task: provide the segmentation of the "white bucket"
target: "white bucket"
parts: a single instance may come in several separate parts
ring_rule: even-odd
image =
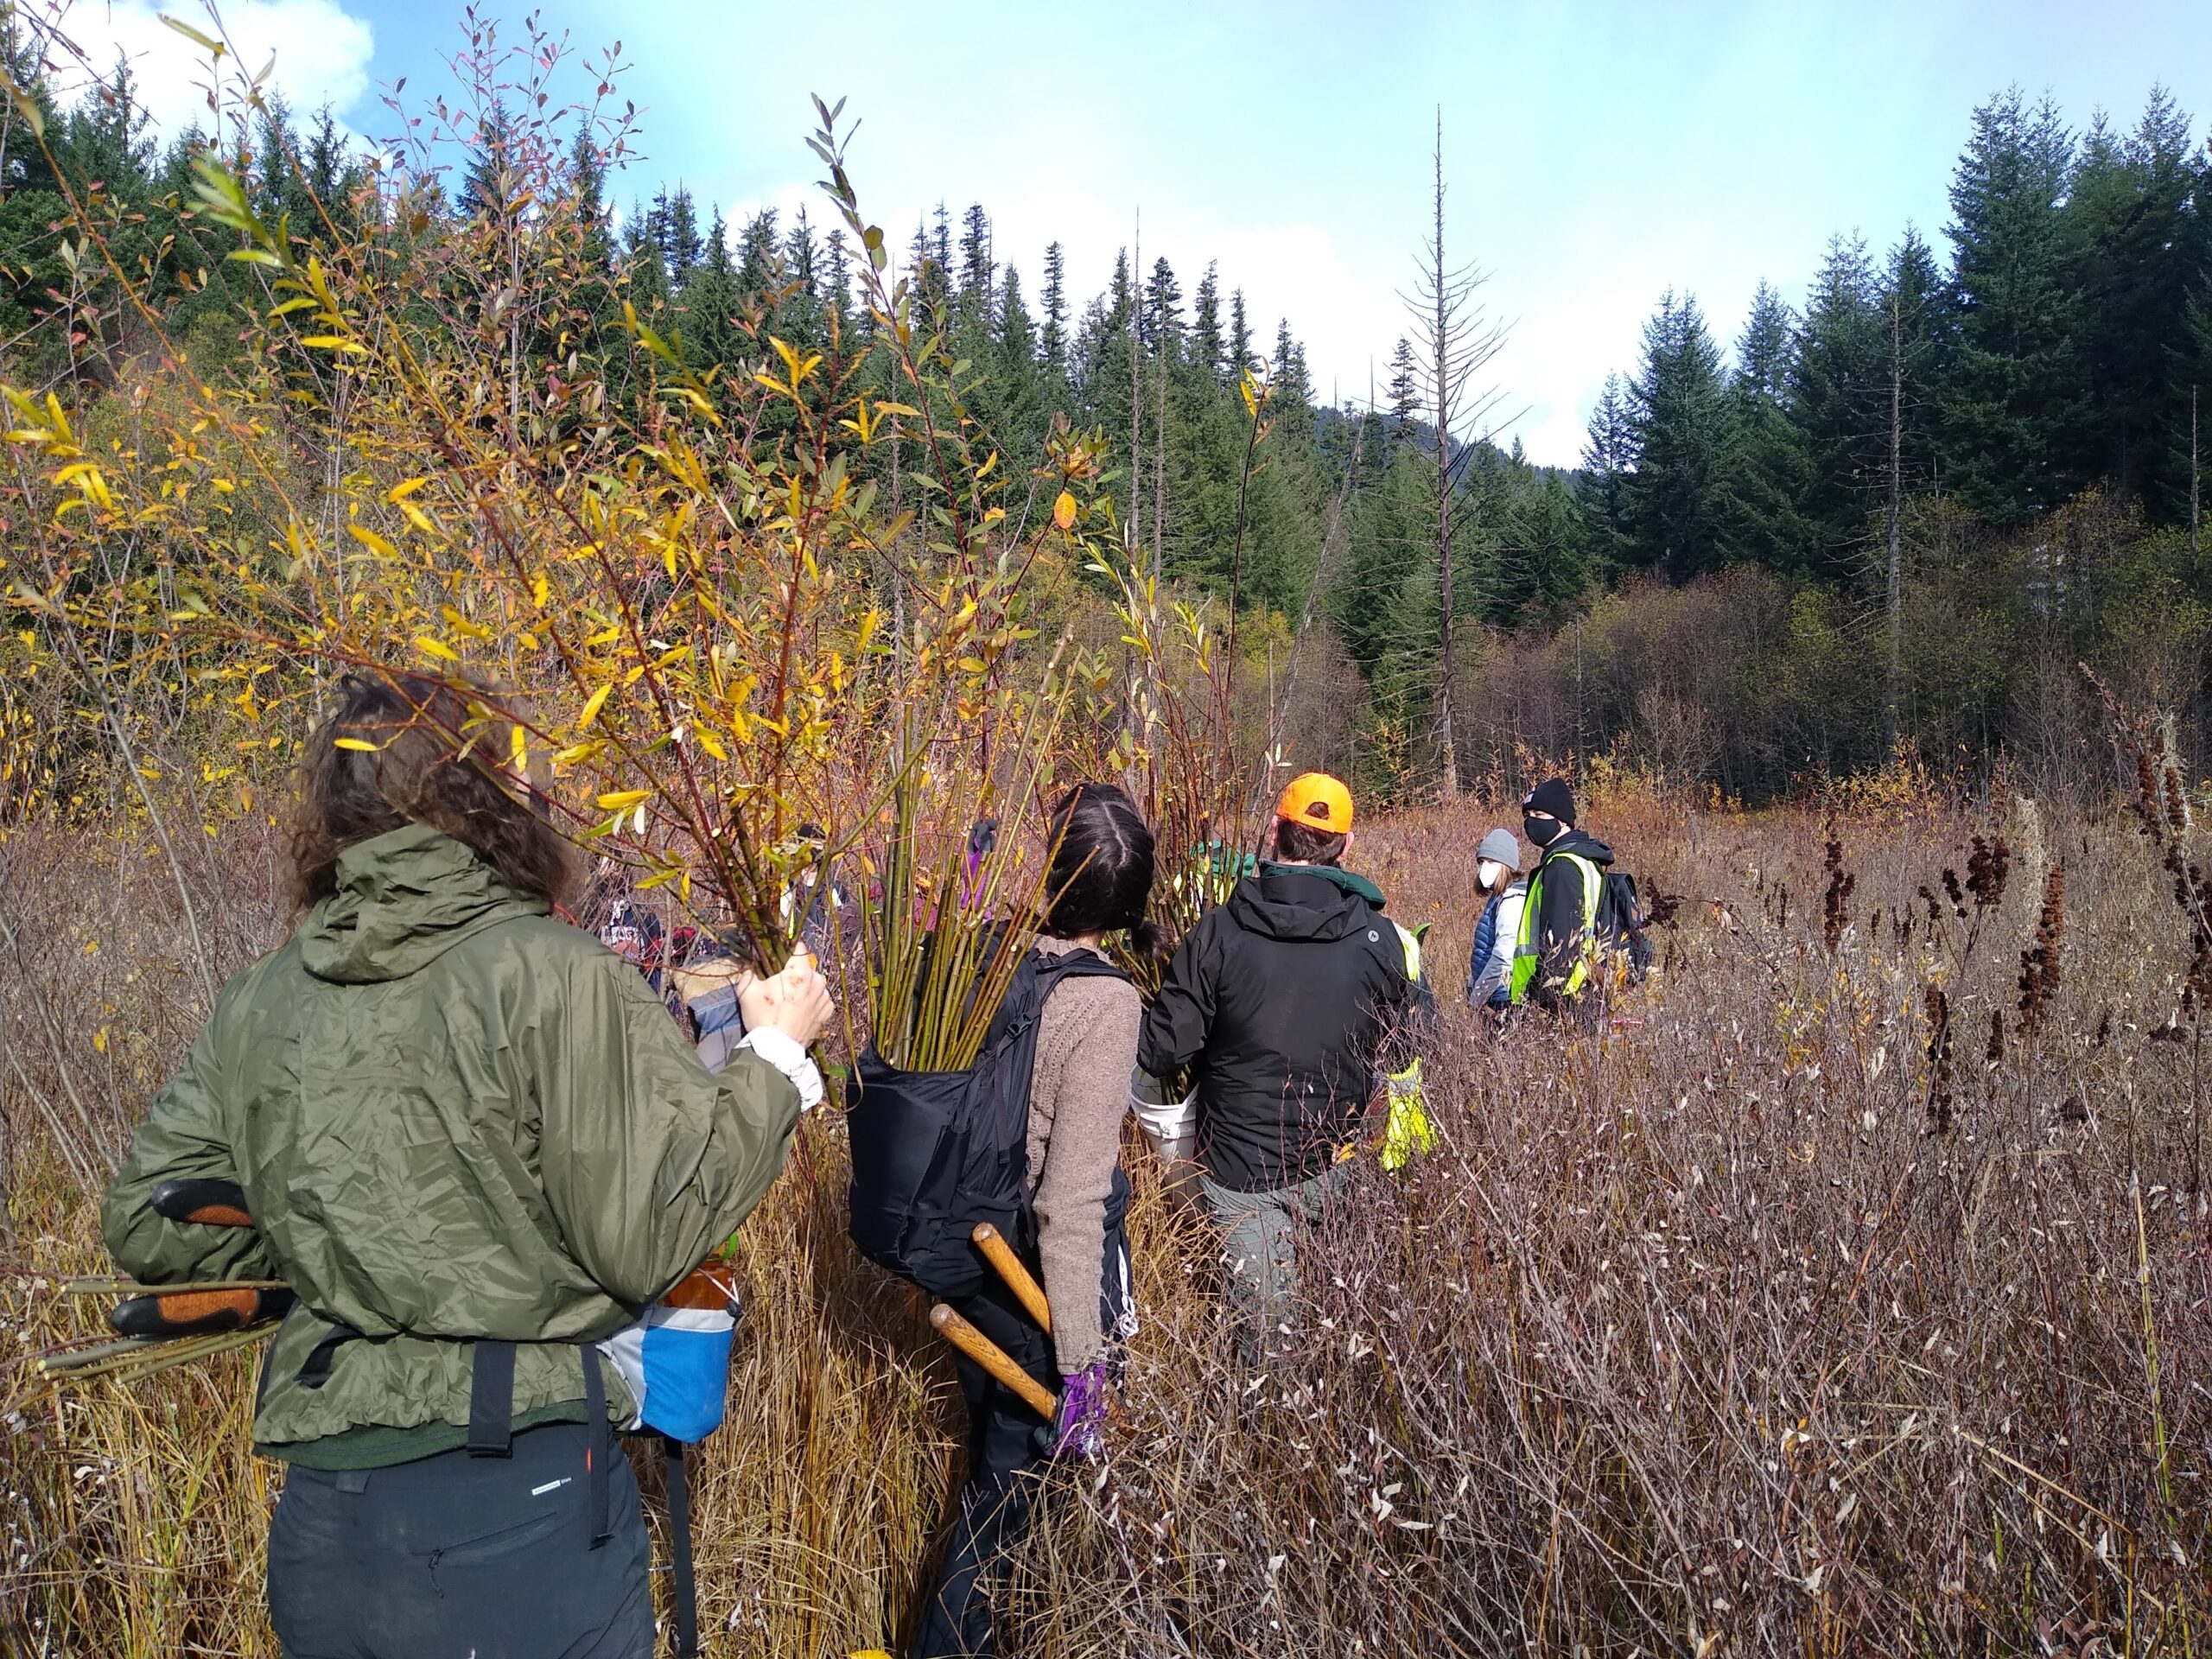
[[[1191,1158],[1196,1138],[1196,1088],[1179,1099],[1170,1099],[1163,1083],[1140,1069],[1132,1069],[1129,1087],[1129,1107],[1149,1145],[1171,1171]]]

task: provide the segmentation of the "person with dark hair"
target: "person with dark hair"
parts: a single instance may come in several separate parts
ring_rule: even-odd
[[[1386,917],[1382,892],[1339,862],[1352,846],[1353,804],[1345,785],[1325,773],[1294,778],[1279,799],[1267,858],[1185,938],[1142,1023],[1138,1064],[1160,1079],[1192,1065],[1198,1085],[1198,1158],[1203,1200],[1223,1234],[1232,1295],[1247,1319],[1243,1345],[1255,1357],[1288,1311],[1296,1230],[1318,1223],[1349,1183],[1349,1163],[1381,1083],[1391,1106],[1381,1161],[1393,1168],[1431,1140],[1419,1092],[1417,1035],[1434,1009],[1414,936]]]
[[[553,917],[571,883],[571,860],[537,786],[498,763],[524,715],[485,689],[402,673],[362,673],[342,682],[338,709],[308,746],[293,851],[302,918],[289,941],[229,982],[175,1077],[155,1100],[102,1206],[103,1237],[120,1268],[149,1285],[231,1277],[282,1281],[297,1298],[270,1344],[254,1411],[255,1449],[289,1465],[267,1549],[270,1618],[285,1654],[405,1659],[425,1654],[647,1659],[655,1648],[647,1534],[629,1464],[611,1437],[636,1406],[598,1346],[727,1240],[780,1172],[799,1113],[821,1090],[805,1051],[831,1011],[826,986],[801,968],[744,987],[749,1048],[711,1077],[641,977],[590,935]],[[234,1184],[251,1227],[171,1220],[156,1194],[177,1180]]]
[[[1606,870],[1614,859],[1611,849],[1576,826],[1576,805],[1568,784],[1554,777],[1538,785],[1522,799],[1524,834],[1539,849],[1539,860],[1528,881],[1527,894],[1516,929],[1510,987],[1511,1001],[1554,1013],[1594,1009],[1597,1002],[1587,995],[1600,982],[1601,914]]]
[[[1118,1154],[1141,1011],[1140,994],[1124,976],[1098,970],[1056,977],[1039,1014],[1028,1097],[1027,1159],[1037,1236],[1027,1255],[1052,1312],[1050,1334],[1038,1327],[995,1276],[978,1297],[957,1300],[957,1310],[1060,1397],[1058,1421],[1046,1426],[1017,1395],[963,1357],[955,1362],[969,1414],[969,1471],[950,1546],[913,1652],[920,1659],[996,1653],[991,1595],[996,1560],[1029,1525],[1033,1472],[1048,1455],[1089,1455],[1099,1449],[1116,1350],[1135,1329],[1125,1219],[1131,1193]],[[1121,932],[1134,953],[1158,955],[1161,939],[1146,915],[1154,874],[1154,838],[1127,794],[1111,785],[1078,784],[1058,802],[1049,820],[1052,853],[1043,894],[1045,914],[1033,950],[1054,961],[1085,952],[1103,961],[1106,936]]]

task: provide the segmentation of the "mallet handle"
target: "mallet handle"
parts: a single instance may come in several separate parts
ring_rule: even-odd
[[[939,1333],[1002,1384],[1015,1393],[1048,1423],[1056,1419],[1058,1398],[1022,1370],[1001,1349],[948,1305],[938,1303],[931,1309],[930,1323]]]
[[[1044,1291],[1002,1236],[990,1223],[977,1224],[970,1236],[992,1265],[996,1269],[1033,1318],[1049,1336],[1052,1330],[1050,1309]]]

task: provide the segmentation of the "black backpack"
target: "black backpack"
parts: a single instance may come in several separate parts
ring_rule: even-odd
[[[988,1221],[1025,1257],[1037,1237],[1027,1169],[1029,1097],[1040,1016],[1051,991],[1065,977],[1127,976],[1091,952],[1079,950],[1058,956],[1032,950],[1016,969],[975,1064],[963,1071],[915,1072],[893,1067],[872,1047],[860,1058],[849,1087],[851,1159],[850,1236],[863,1255],[934,1294],[950,1300],[974,1296],[991,1275],[971,1237],[976,1225]]]
[[[1646,975],[1654,954],[1646,930],[1646,918],[1640,905],[1635,878],[1626,873],[1608,871],[1605,874],[1596,919],[1596,934],[1600,943],[1625,957],[1630,982],[1640,982]]]

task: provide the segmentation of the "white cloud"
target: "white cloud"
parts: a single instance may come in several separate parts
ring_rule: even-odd
[[[297,111],[311,111],[327,103],[341,113],[367,91],[374,38],[369,22],[347,12],[339,0],[222,0],[220,33],[200,8],[171,0],[158,7],[149,0],[111,0],[73,10],[64,20],[64,33],[82,52],[89,71],[104,77],[111,73],[118,52],[130,61],[138,98],[164,136],[211,122],[207,92],[213,78],[208,51],[160,21],[164,10],[212,38],[227,38],[231,48],[221,60],[220,91],[225,111],[238,108],[236,75],[255,76],[275,56],[270,82]]]

